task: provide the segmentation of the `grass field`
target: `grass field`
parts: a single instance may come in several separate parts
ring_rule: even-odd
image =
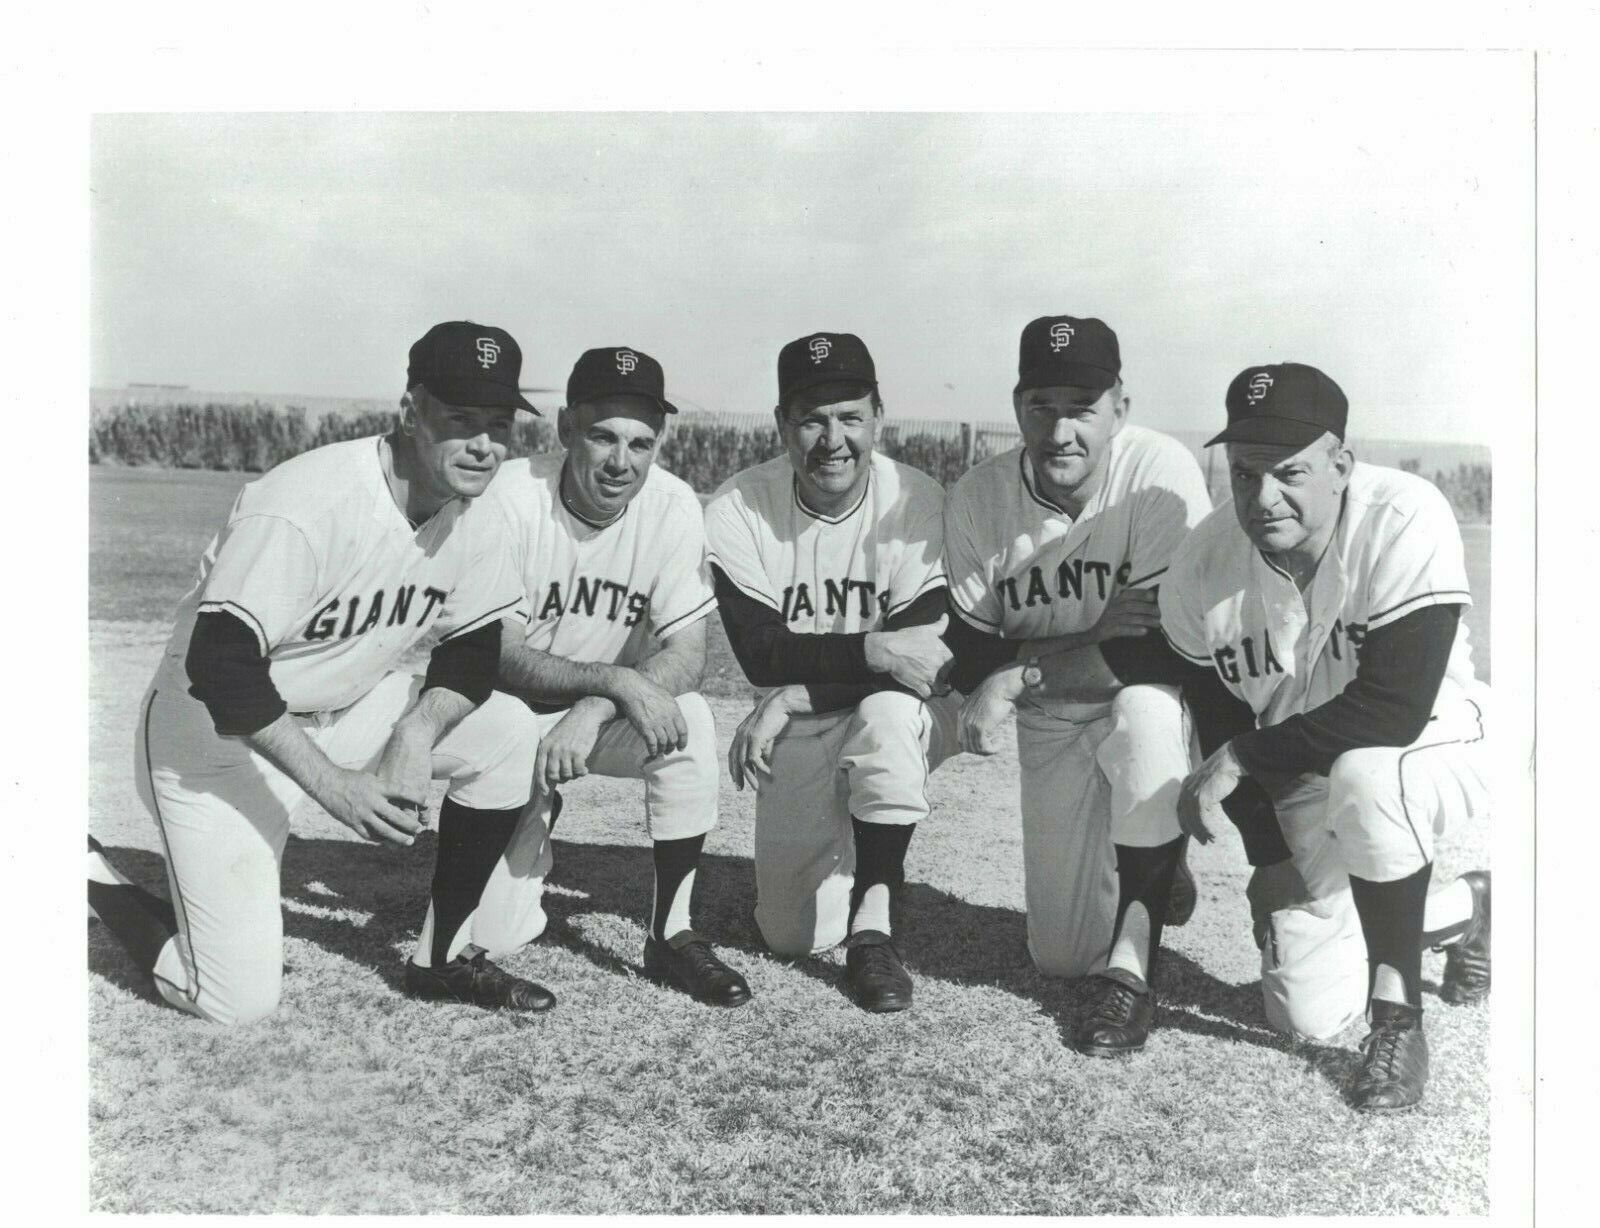
[[[905,1016],[866,1017],[840,993],[838,955],[792,962],[766,956],[750,918],[752,799],[724,781],[720,827],[710,836],[695,921],[747,975],[757,998],[742,1010],[717,1014],[639,977],[650,862],[636,786],[590,779],[569,791],[549,894],[550,933],[506,964],[552,987],[562,1003],[536,1020],[412,1002],[399,994],[399,975],[426,897],[432,837],[405,851],[369,847],[317,812],[298,815],[284,865],[287,982],[281,1011],[255,1028],[224,1032],[163,1007],[103,931],[89,927],[91,1207],[103,1211],[320,1212],[725,1212],[1141,1214],[1487,1213],[1488,1012],[1447,1008],[1434,996],[1441,958],[1424,958],[1434,1075],[1422,1110],[1394,1119],[1356,1119],[1341,1098],[1359,1032],[1327,1045],[1290,1045],[1265,1030],[1245,902],[1243,855],[1231,834],[1192,855],[1202,898],[1193,922],[1170,936],[1161,1026],[1144,1054],[1115,1064],[1081,1059],[1062,1043],[1081,987],[1037,976],[1024,950],[1014,748],[988,760],[961,756],[932,777],[933,814],[912,843],[904,936],[918,1002]],[[134,709],[166,635],[163,623],[243,476],[91,470],[90,826],[131,876],[165,893],[155,833],[131,787]],[[1439,849],[1439,878],[1485,861],[1487,829],[1452,831]],[[713,704],[724,740],[746,708],[722,650]],[[1474,590],[1487,598],[1487,532],[1469,536]],[[1488,666],[1486,624],[1475,623],[1481,669]]]

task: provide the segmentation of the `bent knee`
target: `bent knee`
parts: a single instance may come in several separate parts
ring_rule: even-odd
[[[1153,684],[1138,684],[1124,687],[1117,691],[1111,702],[1113,714],[1135,722],[1168,721],[1181,728],[1182,723],[1182,707],[1179,690],[1175,687]]]
[[[1335,759],[1328,776],[1330,805],[1336,807],[1342,802],[1366,809],[1374,807],[1383,808],[1400,804],[1401,780],[1399,768],[1401,749],[1388,747],[1368,747],[1346,751]]]
[[[540,731],[538,719],[525,704],[504,692],[497,692],[453,729],[436,750],[436,758],[448,763],[447,776],[451,783],[450,795],[463,805],[489,810],[519,809],[529,799]]]
[[[856,720],[861,724],[884,730],[900,728],[919,733],[925,719],[924,702],[916,696],[897,690],[884,690],[867,695],[856,707]]]

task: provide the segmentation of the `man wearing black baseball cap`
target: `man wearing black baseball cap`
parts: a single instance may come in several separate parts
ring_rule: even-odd
[[[962,713],[962,745],[975,753],[993,754],[1000,726],[1015,714],[1018,742],[1029,952],[1048,976],[1093,976],[1088,1006],[1073,1028],[1072,1043],[1086,1055],[1115,1056],[1143,1048],[1155,1015],[1154,971],[1164,924],[1185,924],[1196,902],[1176,815],[1177,786],[1188,771],[1187,737],[1178,692],[1150,661],[1163,655],[1154,636],[1157,589],[1177,543],[1211,510],[1205,484],[1190,450],[1163,434],[1129,423],[1118,336],[1097,318],[1054,315],[1033,320],[1022,330],[1013,402],[1022,446],[979,463],[959,480],[946,501],[945,538],[957,663],[951,681],[969,695]]]
[[[503,517],[477,503],[505,458],[519,396],[520,350],[505,330],[465,321],[437,325],[413,346],[399,426],[389,434],[327,445],[286,461],[245,487],[202,561],[142,709],[138,783],[163,838],[174,895],[169,906],[119,878],[91,837],[89,904],[136,956],[168,1003],[229,1027],[259,1020],[278,1006],[283,963],[279,870],[293,809],[307,794],[364,840],[413,845],[433,775],[450,781],[438,818],[438,851],[426,921],[403,983],[413,996],[529,1011],[551,1008],[552,994],[491,964],[476,926],[496,923],[483,894],[531,792],[534,718],[522,704],[493,693],[503,620],[525,622],[527,614]],[[407,658],[424,641],[434,644],[423,676],[413,676]]]
[[[736,1007],[751,999],[748,985],[691,926],[691,898],[704,839],[716,823],[720,764],[711,709],[697,690],[705,666],[706,620],[715,603],[704,565],[704,529],[700,501],[689,486],[654,463],[673,404],[666,399],[663,368],[652,356],[629,345],[588,349],[574,364],[556,426],[564,451],[508,463],[489,496],[512,522],[518,566],[532,617],[526,629],[508,627],[501,653],[499,687],[529,704],[537,720],[536,787],[552,799],[558,785],[588,774],[642,780],[654,865],[654,897],[643,954],[645,975],[710,1005]],[[500,912],[517,920],[500,941],[510,948],[532,940],[545,926],[541,886],[553,862],[548,827],[537,808],[518,835],[507,878],[490,886],[516,902]]]
[[[926,776],[955,749],[956,703],[941,678],[951,656],[940,638],[945,624],[945,583],[941,555],[943,489],[929,477],[874,450],[884,411],[873,358],[859,336],[820,330],[788,342],[778,353],[775,421],[785,454],[729,478],[706,506],[708,552],[719,608],[733,651],[751,682],[767,690],[735,734],[728,761],[736,785],[756,787],[756,920],[770,949],[785,956],[804,956],[846,942],[846,988],[862,1010],[901,1011],[912,1004],[913,984],[901,961],[893,924],[906,854],[916,824],[929,813]]]
[[[1262,955],[1262,985],[1268,1021],[1296,1037],[1326,1040],[1366,1013],[1370,1029],[1349,1098],[1358,1110],[1386,1113],[1420,1101],[1429,1069],[1422,1025],[1421,958],[1425,945],[1446,952],[1440,995],[1453,1003],[1479,1002],[1489,990],[1489,875],[1473,870],[1430,895],[1434,838],[1449,825],[1485,812],[1484,689],[1475,679],[1462,612],[1470,602],[1460,534],[1449,504],[1433,485],[1409,473],[1356,463],[1345,439],[1348,402],[1337,384],[1317,368],[1295,362],[1248,366],[1227,387],[1227,427],[1210,441],[1226,446],[1234,501],[1204,520],[1175,555],[1159,601],[1164,638],[1200,677],[1185,686],[1207,760],[1183,783],[1179,812],[1185,830],[1205,842],[1223,807],[1240,828],[1254,873],[1248,891]]]

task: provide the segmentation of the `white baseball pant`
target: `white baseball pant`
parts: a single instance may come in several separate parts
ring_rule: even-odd
[[[586,763],[589,774],[644,781],[646,825],[652,840],[675,840],[709,833],[717,823],[720,759],[711,708],[699,693],[687,693],[676,698],[688,729],[687,746],[645,762],[647,750],[637,731],[622,717],[605,724]],[[542,792],[529,801],[505,854],[493,871],[474,916],[472,941],[496,957],[511,952],[542,935],[548,920],[542,906],[543,884],[554,862],[549,827],[550,799]],[[565,710],[547,714],[532,714],[536,723],[530,756],[537,750],[537,742],[565,716]]]
[[[1103,970],[1110,953],[1119,895],[1114,844],[1154,848],[1179,837],[1176,806],[1179,789],[1190,768],[1190,729],[1176,688],[1141,685],[1125,687],[1107,704],[1071,704],[1050,700],[1020,703],[1017,718],[1028,949],[1035,966],[1046,976],[1076,977]]]
[[[758,778],[754,848],[757,890],[755,918],[769,949],[780,955],[800,956],[828,949],[846,938],[855,863],[853,817],[868,823],[914,824],[928,817],[931,807],[926,794],[927,777],[945,759],[959,752],[960,695],[953,694],[924,701],[901,691],[880,691],[868,696],[855,709],[816,716],[794,716],[775,741],[769,759],[770,777]]]
[[[1265,1013],[1274,1029],[1304,1039],[1325,1040],[1365,1015],[1368,984],[1368,954],[1350,888],[1350,875],[1374,882],[1391,882],[1411,875],[1433,860],[1434,841],[1449,825],[1488,812],[1484,693],[1477,692],[1430,722],[1421,736],[1407,748],[1362,748],[1339,756],[1328,776],[1300,776],[1273,791],[1274,805],[1294,862],[1312,897],[1307,903],[1272,912],[1261,960]]]
[[[135,735],[136,783],[162,838],[179,933],[162,951],[154,971],[159,992],[171,1004],[224,1026],[251,1023],[272,1013],[280,998],[283,954],[280,870],[292,812],[305,795],[294,781],[238,738],[218,737],[205,706],[189,695],[181,664],[168,659],[146,693]],[[464,806],[490,810],[513,810],[528,802],[534,754],[533,715],[522,703],[497,693],[442,738],[433,752],[433,776],[450,782],[449,795]],[[335,765],[353,769],[374,767],[397,721],[420,693],[422,678],[392,673],[352,706],[338,711],[293,717],[307,735]]]

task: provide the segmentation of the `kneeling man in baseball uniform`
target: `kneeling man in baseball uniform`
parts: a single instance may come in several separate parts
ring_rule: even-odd
[[[1463,611],[1470,603],[1461,536],[1449,504],[1435,486],[1411,474],[1356,462],[1344,442],[1348,402],[1336,383],[1314,367],[1285,363],[1247,367],[1226,394],[1228,427],[1209,443],[1226,445],[1234,504],[1210,515],[1177,551],[1159,595],[1163,631],[1175,651],[1203,672],[1213,699],[1195,705],[1206,760],[1184,783],[1179,810],[1186,829],[1204,842],[1225,798],[1256,870],[1249,890],[1262,950],[1262,981],[1268,1018],[1279,1030],[1324,1039],[1366,1014],[1370,1029],[1350,1099],[1362,1111],[1393,1111],[1419,1102],[1429,1072],[1420,987],[1423,946],[1444,947],[1446,960],[1440,995],[1452,1002],[1480,1001],[1489,990],[1490,884],[1488,872],[1471,871],[1430,896],[1434,838],[1450,823],[1486,808],[1484,689],[1474,678]]]
[[[956,748],[956,704],[942,678],[951,656],[940,638],[946,624],[946,587],[942,562],[942,489],[932,478],[873,450],[883,411],[872,357],[858,336],[819,331],[790,342],[779,353],[776,423],[786,454],[733,476],[716,493],[705,510],[708,553],[718,605],[733,650],[751,683],[767,690],[736,733],[729,755],[733,779],[756,787],[756,921],[771,950],[800,957],[847,941],[847,986],[856,1003],[870,1012],[899,1011],[911,1006],[913,988],[894,941],[893,917],[912,831],[930,811],[925,789],[929,773]]]
[[[982,462],[958,480],[946,503],[945,545],[952,604],[958,617],[950,637],[957,656],[953,685],[969,694],[962,715],[962,748],[990,754],[1000,725],[1015,714],[1018,743],[1029,951],[1047,976],[1096,975],[1088,1009],[1073,1030],[1073,1044],[1087,1055],[1112,1056],[1142,1049],[1154,1017],[1153,973],[1163,925],[1185,923],[1194,905],[1194,886],[1182,866],[1186,842],[1177,819],[1178,788],[1190,769],[1189,735],[1175,679],[1159,667],[1156,595],[1177,545],[1211,509],[1205,482],[1190,449],[1166,435],[1129,423],[1117,335],[1099,319],[1048,315],[1022,330],[1014,406],[1022,445]]]
[[[625,345],[585,351],[571,373],[557,431],[565,452],[509,462],[486,498],[502,507],[516,527],[516,559],[531,614],[526,630],[506,623],[498,686],[527,703],[537,718],[536,789],[550,797],[560,784],[591,773],[644,781],[644,814],[653,843],[654,899],[643,956],[646,975],[714,1006],[739,1006],[751,999],[748,986],[691,927],[691,897],[704,839],[716,823],[720,767],[712,712],[696,689],[704,672],[707,618],[715,603],[705,564],[702,506],[690,486],[653,464],[673,405],[665,399],[663,369],[653,357]],[[495,876],[484,896],[511,925],[498,941],[507,949],[522,945],[543,932],[542,887],[553,861],[548,831],[559,810],[534,805],[507,858],[507,877]]]
[[[408,847],[415,842],[430,777],[447,779],[429,913],[404,984],[416,996],[525,1010],[548,1010],[552,994],[491,964],[473,932],[481,894],[530,796],[536,729],[527,707],[493,690],[504,619],[526,619],[522,586],[512,564],[510,528],[499,508],[480,501],[506,454],[516,408],[532,409],[518,392],[521,350],[504,330],[464,321],[437,325],[412,347],[400,427],[387,435],[328,445],[285,462],[244,488],[201,561],[199,581],[181,604],[172,637],[142,706],[136,733],[136,781],[164,843],[172,904],[128,884],[90,838],[89,906],[148,970],[168,1003],[222,1025],[246,1024],[270,1014],[279,1002],[283,959],[280,869],[292,811],[306,794],[364,838]],[[435,644],[421,678],[398,668],[425,636]]]

